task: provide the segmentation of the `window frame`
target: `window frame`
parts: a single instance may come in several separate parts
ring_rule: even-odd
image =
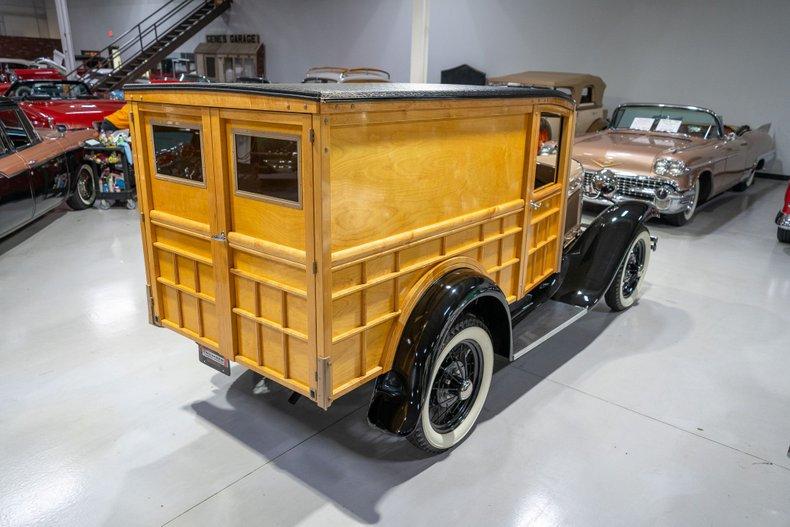
[[[177,121],[161,119],[149,119],[148,126],[150,141],[151,161],[153,165],[154,178],[166,181],[202,188],[207,188],[207,174],[204,155],[204,133],[202,123],[198,123],[186,121]],[[202,181],[198,181],[159,173],[156,160],[156,151],[154,137],[154,125],[176,128],[185,128],[199,131],[200,135],[200,157],[201,163]]]
[[[230,131],[232,138],[232,149],[231,153],[233,161],[232,170],[234,195],[240,197],[270,203],[300,210],[303,209],[302,159],[302,148],[301,135],[275,132],[269,132],[247,128],[235,127],[231,126]],[[236,149],[236,135],[245,135],[270,139],[275,139],[292,141],[296,141],[297,161],[297,191],[298,201],[293,201],[284,199],[242,190],[239,189],[238,180],[238,159]]]
[[[555,108],[547,106],[536,107],[535,114],[539,129],[541,119],[559,119],[559,129],[557,139],[550,139],[557,143],[556,160],[554,170],[555,178],[553,182],[537,186],[537,167],[539,154],[536,154],[534,172],[532,176],[531,189],[532,192],[541,194],[558,185],[566,185],[560,170],[565,150],[570,147],[564,145],[568,126],[569,118],[568,114]],[[570,138],[571,146],[573,137],[571,134]]]
[[[29,143],[21,147],[17,147],[14,143],[12,138],[8,133],[6,125],[0,121],[0,127],[9,144],[10,151],[17,152],[25,150],[34,146],[42,141],[22,109],[17,106],[0,106],[0,111],[8,110],[16,114],[22,127],[26,134],[29,140]]]

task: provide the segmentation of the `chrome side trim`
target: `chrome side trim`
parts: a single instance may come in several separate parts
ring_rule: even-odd
[[[519,358],[535,348],[547,340],[572,324],[590,311],[587,309],[582,309],[573,316],[544,335],[534,341],[527,346],[518,351],[513,354],[511,361],[513,361]]]

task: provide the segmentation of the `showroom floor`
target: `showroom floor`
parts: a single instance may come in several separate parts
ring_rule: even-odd
[[[467,441],[448,454],[428,457],[408,444],[367,428],[364,418],[369,388],[340,399],[325,413],[304,399],[291,407],[283,389],[252,389],[251,374],[236,366],[230,379],[197,362],[196,345],[174,333],[147,325],[137,211],[120,210],[78,212],[56,211],[0,244],[0,525],[347,525],[351,523],[397,525],[790,525],[790,246],[778,245],[772,220],[782,198],[785,183],[759,179],[745,194],[727,193],[703,207],[691,224],[679,229],[654,222],[649,227],[661,239],[649,271],[647,292],[637,307],[619,315],[600,308],[512,365],[500,364],[481,421]]]

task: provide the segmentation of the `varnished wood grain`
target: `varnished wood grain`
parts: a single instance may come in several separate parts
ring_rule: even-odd
[[[273,97],[197,92],[182,93],[163,91],[134,94],[131,111],[142,123],[133,135],[138,166],[148,278],[155,290],[155,308],[166,326],[314,400],[321,407],[390,369],[403,327],[417,302],[434,280],[450,270],[465,267],[492,278],[512,303],[559,267],[569,148],[559,157],[557,183],[534,190],[539,111],[550,111],[573,119],[571,104],[561,99],[378,101],[320,103]],[[234,131],[243,130],[299,137],[301,204],[297,207],[248,198],[235,191]],[[149,124],[163,121],[201,126],[205,186],[194,186],[155,177]],[[540,208],[533,211],[529,201],[540,201]]]

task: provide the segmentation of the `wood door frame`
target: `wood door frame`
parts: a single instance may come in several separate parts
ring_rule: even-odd
[[[558,238],[556,258],[556,268],[559,269],[563,252],[562,232],[567,212],[567,198],[568,172],[571,156],[575,126],[575,111],[562,106],[550,104],[539,104],[534,106],[532,112],[525,117],[529,120],[526,127],[528,133],[525,157],[525,181],[523,193],[524,198],[524,217],[522,237],[521,263],[518,281],[518,300],[527,294],[525,290],[527,269],[529,261],[528,255],[531,243],[530,232],[533,213],[530,203],[534,201],[541,201],[560,193],[560,216],[558,220]],[[540,121],[542,114],[547,112],[555,113],[565,120],[566,125],[562,127],[558,157],[557,169],[558,181],[540,190],[534,190],[538,152]]]
[[[315,156],[314,145],[311,141],[312,122],[309,114],[263,110],[239,110],[220,108],[210,108],[213,152],[213,169],[215,173],[215,215],[218,232],[233,233],[232,202],[234,196],[299,211],[304,215],[305,288],[307,294],[307,329],[309,353],[317,357],[315,314],[315,277],[313,272],[315,231],[313,213]],[[298,139],[300,159],[299,180],[301,201],[298,207],[285,203],[272,200],[264,200],[236,193],[235,176],[231,156],[235,155],[235,150],[229,143],[229,136],[236,130],[247,130],[253,133],[265,133],[266,127],[272,128],[278,126],[300,127],[300,132],[292,136]],[[220,348],[227,351],[225,357],[234,362],[239,351],[237,318],[232,309],[235,296],[234,281],[231,271],[231,247],[227,240],[213,243],[216,249],[215,260],[221,264],[216,266],[215,276],[218,284],[222,284],[222,304],[218,301],[217,305],[220,328]],[[310,398],[316,400],[316,378],[311,374],[309,380]],[[242,122],[255,122],[255,128],[244,126]],[[281,379],[275,379],[278,383],[288,385]],[[272,130],[271,135],[282,134]],[[258,369],[246,363],[247,368]],[[308,363],[312,362],[308,356]]]

